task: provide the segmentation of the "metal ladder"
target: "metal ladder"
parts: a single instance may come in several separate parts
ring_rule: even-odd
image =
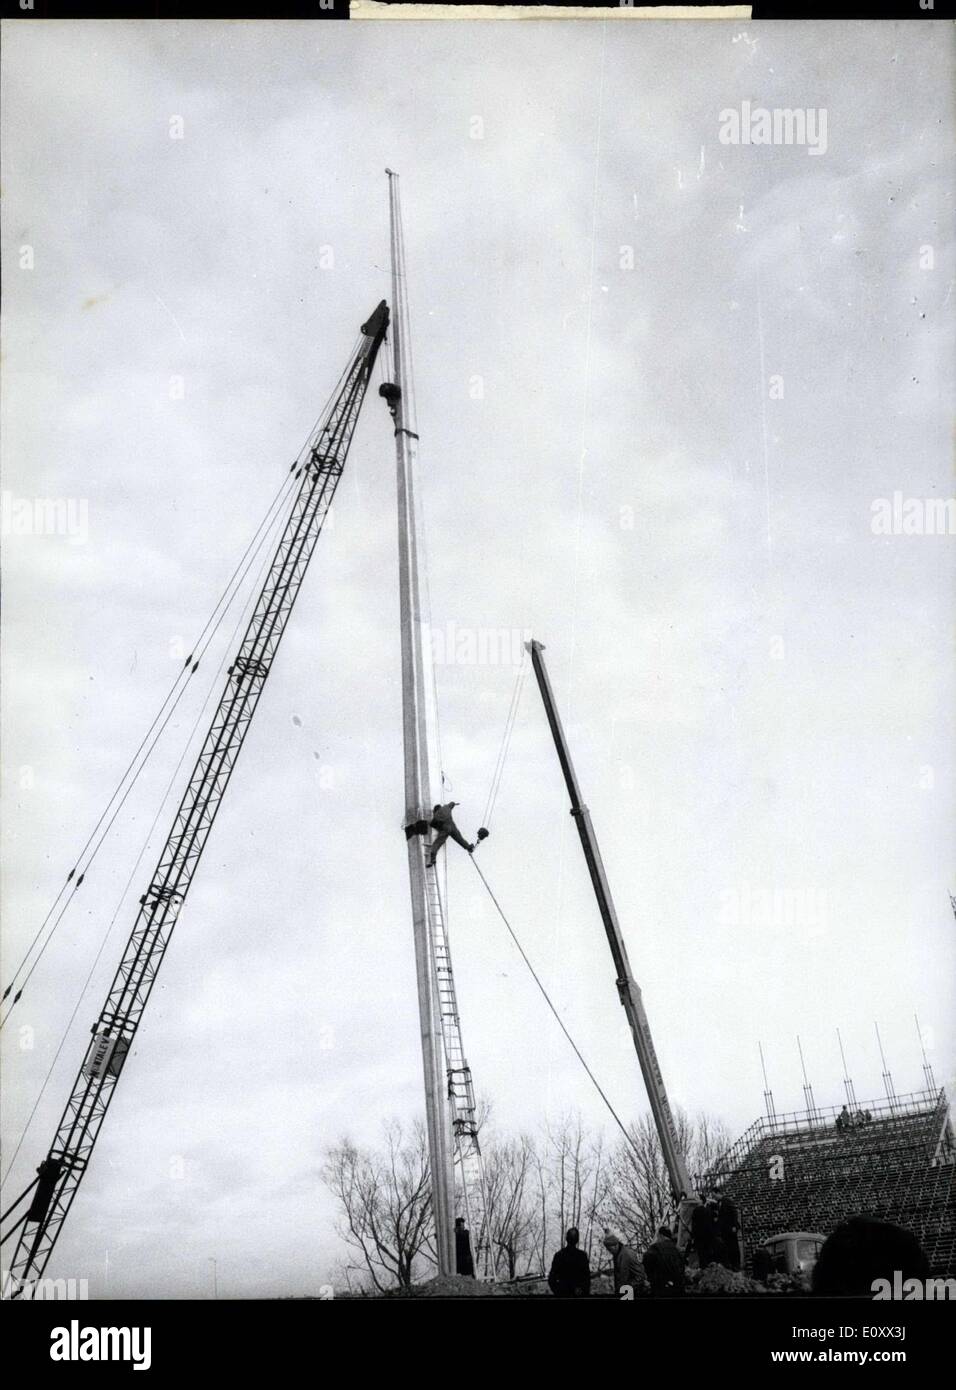
[[[476,1278],[494,1280],[495,1268],[483,1165],[477,1130],[477,1113],[472,1075],[464,1054],[449,945],[436,867],[429,863],[426,848],[426,886],[433,958],[445,1054],[449,1098],[451,1102],[457,1184],[466,1224],[470,1232]]]

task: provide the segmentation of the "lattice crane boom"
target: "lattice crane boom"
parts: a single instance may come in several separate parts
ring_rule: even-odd
[[[345,465],[358,417],[389,322],[389,311],[383,300],[365,324],[340,388],[293,466],[301,483],[205,739],[151,879],[100,1014],[92,1028],[93,1038],[75,1081],[39,1177],[11,1264],[7,1290],[14,1298],[41,1277],[89,1162],[118,1080],[267,679]]]

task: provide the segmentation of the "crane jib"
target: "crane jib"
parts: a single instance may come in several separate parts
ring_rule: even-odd
[[[294,464],[301,481],[238,652],[228,671],[222,694],[135,921],[47,1155],[39,1167],[37,1185],[7,1276],[4,1293],[16,1298],[41,1277],[86,1168],[170,940],[290,616],[346,460],[378,352],[389,325],[389,308],[383,299],[362,327],[362,338],[347,367],[343,382]]]

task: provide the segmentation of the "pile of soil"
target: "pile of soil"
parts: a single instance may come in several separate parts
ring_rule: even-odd
[[[738,1271],[732,1271],[717,1263],[712,1263],[702,1272],[688,1271],[688,1293],[725,1296],[765,1294],[769,1293],[786,1294],[807,1292],[807,1283],[799,1277],[782,1274],[773,1274],[764,1282],[757,1281]]]
[[[530,1279],[515,1283],[490,1283],[463,1276],[452,1275],[434,1278],[405,1290],[396,1289],[378,1297],[397,1298],[432,1298],[551,1297],[546,1279]],[[713,1263],[704,1270],[691,1269],[687,1271],[687,1295],[692,1296],[713,1296],[724,1297],[800,1293],[807,1292],[803,1282],[790,1276],[774,1274],[763,1284],[737,1271],[732,1271],[717,1263]],[[614,1297],[612,1281],[605,1276],[594,1275],[591,1287],[592,1296]],[[635,1291],[638,1298],[649,1298],[649,1290],[646,1286]]]
[[[468,1277],[455,1275],[434,1278],[414,1286],[408,1290],[396,1290],[390,1296],[420,1298],[435,1297],[445,1298],[452,1297],[480,1297],[507,1296],[512,1294],[515,1286],[509,1286],[487,1283]]]
[[[691,1287],[693,1292],[700,1294],[732,1295],[751,1294],[760,1291],[760,1286],[741,1272],[730,1270],[717,1263],[712,1263],[701,1272]]]

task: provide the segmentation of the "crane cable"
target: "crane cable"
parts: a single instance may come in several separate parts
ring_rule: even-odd
[[[0,1244],[6,1243],[7,1240],[25,1224],[29,1216],[29,1207],[9,1229],[0,1239]]]
[[[529,664],[527,652],[517,673],[503,735],[481,824],[489,830],[508,754]]]
[[[472,857],[472,863],[488,894],[558,1024],[611,1115],[623,1134],[629,1146],[640,1156],[636,1144],[602,1088],[561,1018],[546,989],[523,948],[515,932],[476,860]]]
[[[196,671],[200,660],[207,650],[275,521],[287,506],[295,490],[292,484],[299,479],[304,465],[303,457],[311,442],[319,436],[320,428],[352,365],[362,337],[359,332],[348,361],[310,430],[239,561],[177,676],[78,855],[0,999],[5,1000],[9,995],[47,925],[57,909],[70,883],[74,882],[73,891],[60,910],[40,953],[42,955],[91,865]],[[81,872],[77,875],[81,862],[103,823],[174,694],[174,703],[148,748],[125,793]],[[39,960],[38,955],[0,1026],[5,1023]],[[188,670],[188,676],[176,695],[176,690]],[[197,647],[200,653],[194,661]]]
[[[52,915],[57,912],[52,926],[4,1017],[0,1022],[0,1030],[5,1025],[116,820],[175,712],[192,679],[279,516],[285,512],[293,491],[291,471],[285,478],[231,576],[184,664],[76,859],[75,864],[35,934],[2,997],[7,998],[28,961]],[[85,863],[84,857],[115,802],[115,808]],[[147,750],[117,803],[118,797],[145,746]],[[73,891],[56,911],[67,886],[75,877]],[[186,670],[187,680],[179,685]]]
[[[0,1217],[0,1224],[7,1219],[7,1218],[33,1189],[39,1181],[39,1176],[37,1176],[20,1195]]]
[[[177,679],[130,763],[86,843],[67,881],[72,879],[96,833],[115,802],[115,807],[75,882],[73,893],[63,903],[44,942],[32,963],[4,1018],[0,1022],[0,1029],[5,1024],[40,961],[78,890],[163,734],[174,715],[200,663],[234,600],[274,522],[274,517],[259,539],[242,574],[239,578],[215,622],[210,617],[200,638],[201,645],[197,659],[189,657],[186,664],[190,669],[186,682],[182,685],[157,730],[156,725],[178,684],[182,674]],[[4,992],[3,999],[7,997],[34,949],[55,907],[56,902],[41,924],[11,981]],[[116,799],[130,771],[151,734],[152,738],[143,758],[118,801]],[[219,609],[235,577],[235,571],[232,579],[221,597],[214,613]],[[270,512],[284,489],[288,484],[284,484],[270,508]]]
[[[0,1217],[0,1223],[6,1220],[11,1214],[39,1183],[39,1173],[20,1195]],[[26,1210],[0,1239],[0,1246],[4,1243],[27,1221],[31,1208]]]
[[[168,782],[164,793],[110,921],[66,1025],[61,1039],[6,1171],[0,1179],[0,1189],[5,1184],[11,1172],[41,1101],[97,966],[118,919],[130,889],[154,834],[158,823],[171,794],[189,750],[221,677],[224,668],[241,628],[247,620],[263,579],[269,559],[268,553],[263,561],[244,607],[241,611],[200,710],[197,714],[177,764]],[[14,1210],[20,1199],[9,1210]]]

